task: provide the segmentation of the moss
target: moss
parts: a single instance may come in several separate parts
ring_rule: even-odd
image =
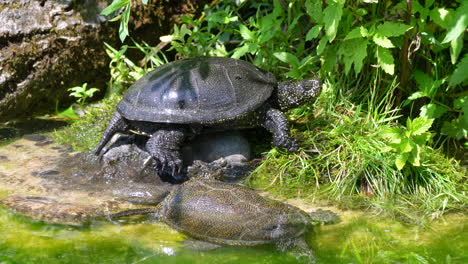
[[[108,122],[115,111],[115,107],[122,97],[114,95],[101,101],[99,104],[91,105],[86,110],[86,114],[79,120],[64,129],[58,130],[54,133],[52,135],[57,142],[72,146],[75,151],[87,151],[92,149],[96,146],[100,139],[102,134],[106,127]]]

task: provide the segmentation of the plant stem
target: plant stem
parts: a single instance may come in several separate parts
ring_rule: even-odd
[[[409,77],[410,68],[408,54],[409,42],[409,38],[412,32],[412,30],[408,30],[405,34],[404,36],[404,40],[401,57],[401,63],[400,81],[400,85],[403,89],[406,88]],[[406,0],[407,11],[406,16],[405,22],[408,26],[410,24],[411,16],[412,5],[411,0]],[[396,100],[397,105],[401,105],[400,104],[402,100],[402,92],[401,88],[398,92]]]

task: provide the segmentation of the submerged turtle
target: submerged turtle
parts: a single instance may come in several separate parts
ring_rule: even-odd
[[[337,215],[329,211],[319,210],[309,214],[294,206],[264,197],[260,195],[252,189],[235,184],[212,180],[191,179],[172,191],[164,200],[155,207],[151,208],[130,210],[108,216],[113,219],[126,216],[148,214],[155,214],[157,218],[177,230],[194,238],[219,244],[251,246],[265,244],[274,244],[287,247],[291,245],[299,249],[307,256],[312,257],[312,253],[304,240],[305,233],[314,224],[318,222],[332,222],[337,219]]]
[[[145,134],[151,137],[146,144],[146,148],[158,165],[167,166],[173,169],[173,174],[182,167],[180,148],[185,139],[192,135],[203,133],[209,130],[222,130],[262,126],[273,134],[273,144],[291,151],[297,151],[298,142],[290,136],[289,124],[282,112],[295,107],[317,97],[321,89],[320,81],[316,79],[287,81],[278,83],[274,76],[246,62],[230,58],[198,57],[168,63],[148,73],[130,87],[117,107],[117,109],[94,152],[97,156],[116,132],[132,132]]]

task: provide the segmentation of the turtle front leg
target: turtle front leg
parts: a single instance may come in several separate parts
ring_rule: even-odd
[[[126,132],[124,131],[128,129],[128,122],[117,112],[116,111],[114,115],[109,122],[107,127],[102,136],[100,141],[97,146],[93,151],[95,155],[102,155],[101,152],[104,147],[114,135],[118,132]]]
[[[182,129],[174,128],[162,128],[155,132],[150,139],[146,142],[146,149],[154,159],[158,165],[162,166],[161,170],[163,170],[166,166],[172,169],[172,173],[174,177],[176,171],[180,172],[183,163],[181,157],[181,145],[184,140],[186,135]]]
[[[290,134],[289,124],[286,118],[283,113],[276,109],[271,108],[266,111],[262,126],[266,128],[266,129],[273,134],[273,144],[276,146],[287,149],[289,151],[294,152],[298,151],[299,144],[297,140],[291,137]]]

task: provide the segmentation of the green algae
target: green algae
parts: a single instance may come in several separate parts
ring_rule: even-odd
[[[180,263],[298,263],[297,259],[290,254],[277,251],[273,246],[247,247],[223,247],[209,251],[196,251],[184,247],[182,241],[187,238],[164,224],[148,220],[144,218],[139,221],[112,223],[98,222],[82,227],[72,227],[64,225],[51,225],[22,216],[0,208],[0,263]],[[467,219],[466,215],[460,214],[449,215],[425,227],[406,225],[391,219],[369,216],[362,212],[340,211],[342,221],[338,224],[318,227],[309,243],[317,255],[318,263],[468,263],[468,244],[465,237]]]

